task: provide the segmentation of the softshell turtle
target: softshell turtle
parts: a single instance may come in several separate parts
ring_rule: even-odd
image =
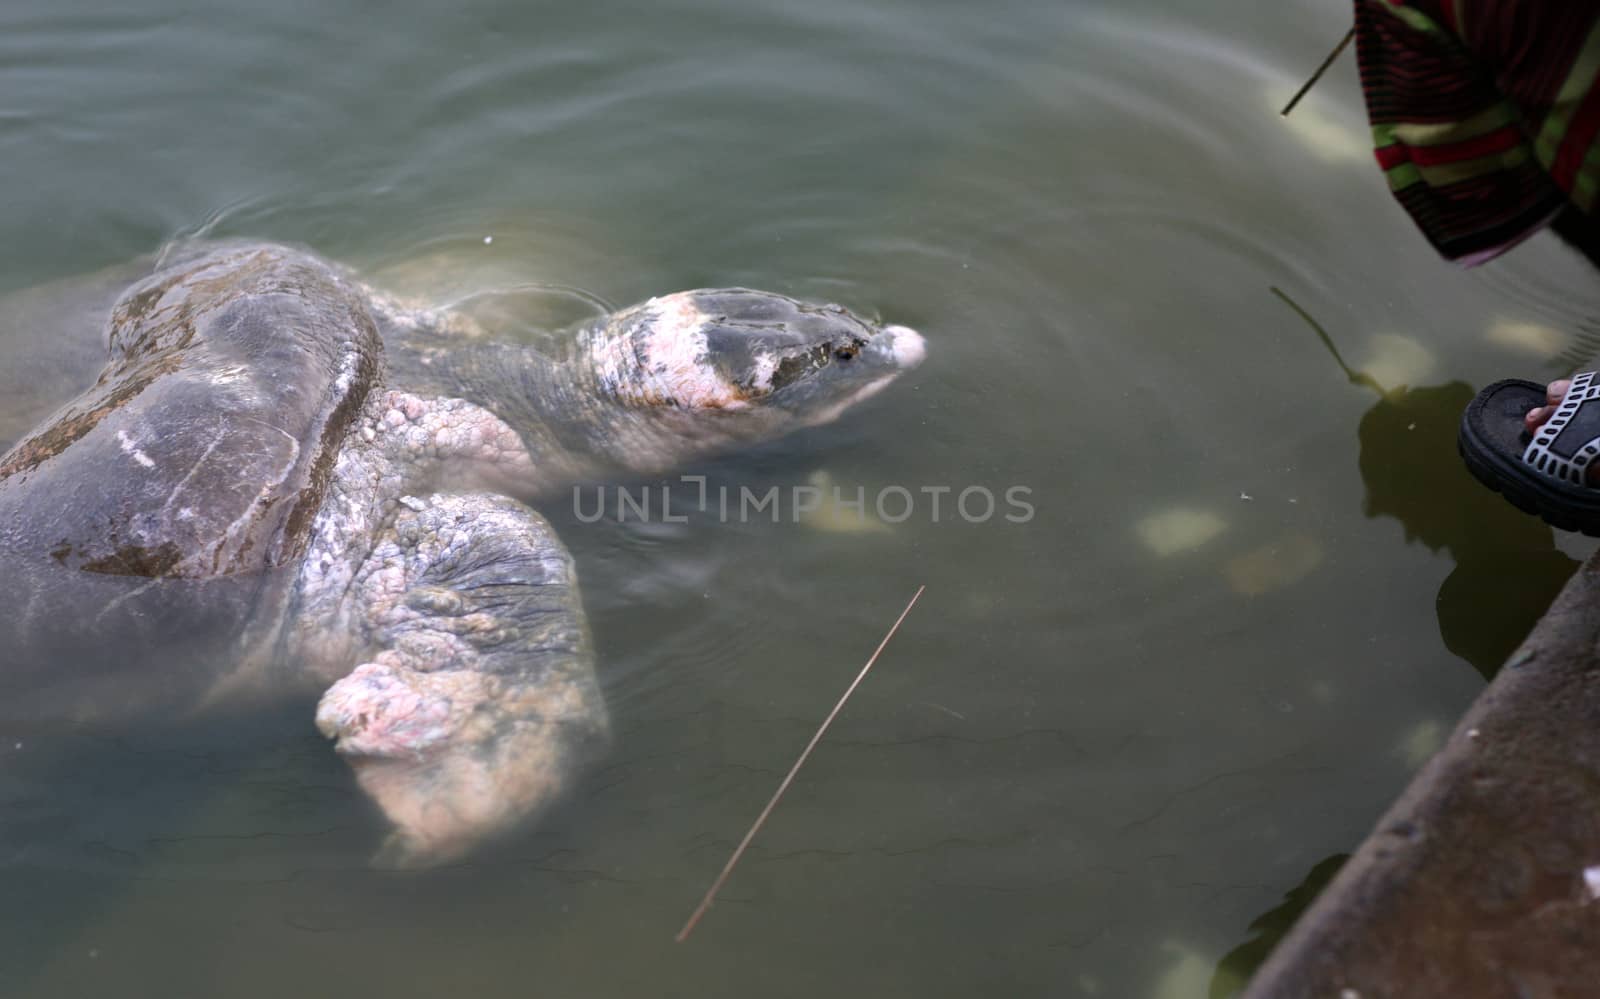
[[[100,317],[104,366],[95,382],[0,455],[0,719],[94,721],[145,713],[160,717],[257,701],[272,694],[322,692],[315,719],[392,824],[385,860],[419,865],[450,859],[541,809],[609,729],[570,555],[529,501],[601,476],[661,472],[689,459],[831,420],[923,358],[923,339],[909,328],[866,322],[843,308],[742,289],[682,291],[609,314],[575,330],[561,356],[493,338],[456,312],[408,306],[307,250],[258,242],[183,246],[122,292]],[[92,342],[94,329],[62,330]]]

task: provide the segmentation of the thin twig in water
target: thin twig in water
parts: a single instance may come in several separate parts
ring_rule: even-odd
[[[925,585],[918,589],[872,655],[821,724],[771,798],[763,809],[697,907],[675,938],[680,943],[685,940],[712,904],[716,895],[730,876],[737,863],[795,777],[801,767],[856,688],[863,680],[924,591]]]
[[[1292,309],[1316,334],[1346,376],[1350,383],[1372,389],[1381,396],[1388,397],[1389,392],[1369,374],[1352,370],[1342,357],[1327,331],[1303,308],[1288,295],[1276,286],[1271,286],[1269,290]]]
[[[966,721],[965,716],[943,705],[928,701],[920,703],[962,721]]]
[[[1323,62],[1308,81],[1300,88],[1280,112],[1280,116],[1288,116],[1310,89],[1316,84],[1355,37],[1355,30],[1353,26],[1349,31]]]

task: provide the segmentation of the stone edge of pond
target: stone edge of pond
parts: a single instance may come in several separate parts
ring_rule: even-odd
[[[1384,997],[1565,996],[1596,995],[1600,985],[1600,761],[1600,554],[1580,568],[1521,646],[1467,712],[1442,750],[1425,766],[1254,977],[1244,999],[1380,999]]]

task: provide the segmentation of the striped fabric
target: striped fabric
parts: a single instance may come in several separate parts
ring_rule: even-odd
[[[1586,213],[1594,209],[1600,182],[1600,0],[1355,0],[1358,62],[1378,159],[1395,195],[1433,245],[1447,258],[1469,265],[1493,258],[1543,225],[1570,202]]]

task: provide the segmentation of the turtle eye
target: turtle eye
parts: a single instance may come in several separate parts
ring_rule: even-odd
[[[848,361],[856,356],[859,348],[857,344],[851,343],[839,347],[834,350],[834,357],[840,361]]]

